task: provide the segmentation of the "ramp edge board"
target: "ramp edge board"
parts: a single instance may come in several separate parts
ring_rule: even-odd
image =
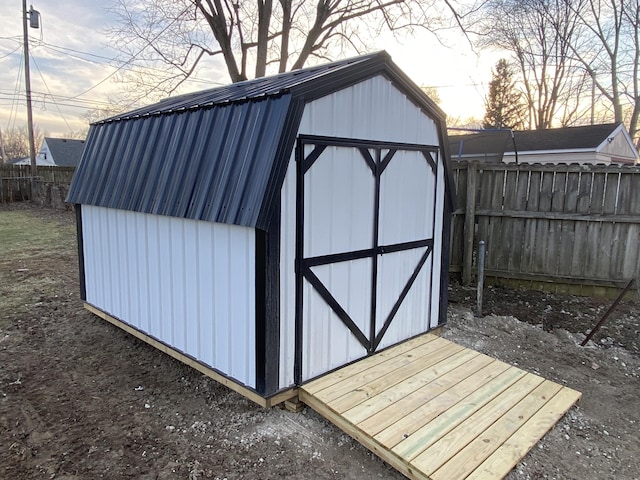
[[[388,390],[371,389],[372,397],[364,399],[360,405],[371,413],[371,417],[361,415],[349,418],[349,411],[342,412],[341,401],[352,392],[345,392],[343,379],[352,376],[338,370],[301,386],[298,392],[300,400],[410,479],[430,480],[483,479],[502,479],[563,416],[582,397],[579,392],[495,359],[489,364],[517,374],[513,381],[509,380],[503,390],[476,405],[478,393],[493,388],[488,385],[498,377],[486,375],[487,371],[474,365],[478,355],[468,355],[469,375],[460,379],[460,369],[465,369],[465,363],[452,369],[442,367],[448,357],[437,363],[427,364],[424,370],[416,369],[416,375],[423,375],[430,369],[434,370],[431,381],[420,388],[426,389],[430,383],[441,382],[450,386],[433,396],[426,395],[424,404],[406,409],[407,403],[401,393],[393,392],[393,388],[401,388],[405,383],[389,384]],[[430,441],[424,445],[411,433],[400,436],[400,442],[395,447],[387,445],[377,435],[376,422],[369,420],[382,412],[366,405],[376,397],[390,399],[382,408],[396,419],[396,423],[409,425],[420,420],[420,413],[434,408],[428,402],[444,402],[444,410],[419,428]],[[380,386],[379,379],[389,374],[380,367],[386,362],[371,361],[367,363],[372,366],[371,383]],[[474,458],[474,464],[463,469],[445,467],[454,458]],[[437,443],[445,448],[439,448],[446,457],[433,459],[428,456],[429,446]],[[353,388],[358,394],[367,390],[367,386],[357,381]],[[482,429],[473,427],[474,419],[480,415],[484,417]],[[368,373],[365,368],[351,366],[361,378]],[[416,448],[397,447],[405,441],[416,442]],[[399,344],[399,357],[410,351]],[[339,395],[331,395],[331,385],[337,386]],[[496,443],[487,448],[487,437]],[[393,352],[386,352],[386,358],[394,357]],[[442,348],[442,343],[436,342],[432,346]],[[459,375],[449,382],[448,375]],[[392,371],[397,362],[389,362]],[[337,380],[326,378],[337,374]],[[430,345],[430,340],[419,345]],[[394,406],[403,411],[394,412]]]

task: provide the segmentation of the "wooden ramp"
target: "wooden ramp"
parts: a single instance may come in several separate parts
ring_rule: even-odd
[[[410,478],[442,480],[469,479],[499,479],[504,477],[582,395],[578,392],[446,340],[431,334],[426,334],[345,367],[302,386],[299,393],[300,399],[397,469]]]

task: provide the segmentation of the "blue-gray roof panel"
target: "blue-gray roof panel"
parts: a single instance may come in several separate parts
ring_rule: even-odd
[[[70,191],[68,200],[72,202],[164,215],[252,226],[257,225],[261,205],[273,168],[273,162],[289,108],[290,96],[281,96],[237,105],[225,105],[167,115],[160,115],[120,122],[96,124],[91,127],[85,158],[79,166]]]

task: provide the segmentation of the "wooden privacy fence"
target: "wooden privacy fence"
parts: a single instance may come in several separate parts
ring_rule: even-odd
[[[485,239],[487,250],[485,273],[488,278],[501,282],[551,287],[553,291],[607,295],[614,288],[619,288],[640,272],[640,167],[592,165],[488,164],[453,162],[460,208],[455,212],[452,227],[451,272],[461,272],[463,283],[469,284],[475,270],[477,242]]]
[[[37,193],[37,200],[42,204],[59,208],[63,206],[71,180],[75,171],[75,167],[38,166],[37,171],[37,177],[35,177],[35,189]],[[0,203],[8,203],[32,199],[32,177],[29,165],[0,165]]]

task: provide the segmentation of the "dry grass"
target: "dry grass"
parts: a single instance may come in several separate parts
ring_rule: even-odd
[[[62,213],[51,210],[29,209],[1,209],[0,214],[0,313],[0,329],[11,319],[26,313],[49,297],[55,297],[66,281],[50,260],[55,259],[76,263],[75,236],[76,234],[72,216],[68,212]]]

